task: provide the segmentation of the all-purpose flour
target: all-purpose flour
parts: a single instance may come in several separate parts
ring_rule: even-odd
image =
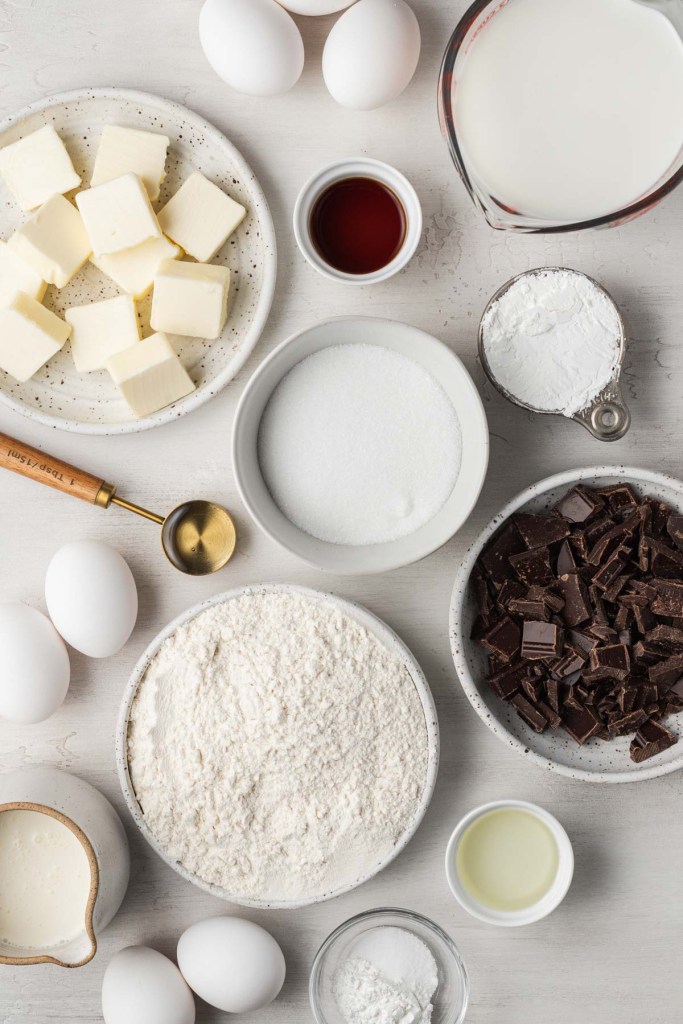
[[[401,659],[382,645],[375,636],[331,602],[292,592],[255,591],[204,611],[165,640],[143,678],[129,715],[128,754],[132,784],[150,830],[164,849],[192,873],[239,896],[267,900],[285,900],[320,896],[352,883],[383,861],[413,820],[425,786],[428,755],[426,722],[417,690]]]
[[[587,407],[614,378],[620,359],[621,324],[614,303],[584,275],[568,270],[549,270],[522,276],[487,310],[482,323],[484,349],[489,366],[496,380],[514,397],[537,410],[562,413],[571,416]]]

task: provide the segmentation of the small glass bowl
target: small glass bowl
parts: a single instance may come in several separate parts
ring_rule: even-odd
[[[456,168],[473,202],[492,228],[531,233],[560,233],[586,229],[618,226],[636,218],[654,208],[683,181],[683,147],[669,172],[643,196],[626,207],[597,218],[576,222],[569,221],[558,223],[527,215],[523,210],[514,210],[497,201],[477,179],[473,169],[467,163],[459,143],[453,107],[453,91],[463,67],[469,47],[486,24],[508,5],[509,0],[474,0],[454,30],[447,45],[440,71],[438,87],[438,106],[441,129]]]
[[[399,927],[414,934],[428,946],[437,963],[439,984],[433,1001],[434,1007],[431,1024],[463,1024],[469,1000],[469,983],[466,970],[458,950],[450,937],[435,923],[416,913],[404,909],[381,908],[362,913],[348,920],[332,932],[318,951],[312,968],[309,985],[309,995],[313,1014],[317,1024],[347,1024],[337,1006],[333,991],[334,977],[340,965],[351,952],[354,945],[363,934],[378,927]]]

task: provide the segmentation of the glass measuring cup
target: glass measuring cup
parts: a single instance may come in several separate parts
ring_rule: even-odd
[[[626,434],[631,424],[631,415],[622,394],[620,378],[625,356],[626,338],[624,323],[617,305],[611,295],[601,285],[588,275],[582,275],[594,285],[604,295],[614,308],[619,324],[619,358],[614,377],[586,408],[569,417],[583,426],[598,440],[608,442],[617,441]],[[516,275],[495,292],[489,301],[481,318],[478,335],[478,354],[485,373],[492,384],[503,396],[515,405],[537,414],[565,416],[561,411],[536,408],[522,401],[505,388],[497,379],[490,366],[484,344],[484,321],[489,310],[509,289],[521,279],[535,275],[563,271],[558,267],[543,267]]]
[[[441,66],[438,87],[438,106],[441,129],[456,168],[473,202],[493,229],[533,233],[559,233],[594,228],[619,226],[647,212],[657,205],[683,181],[683,147],[664,176],[654,183],[647,192],[629,205],[604,215],[590,219],[555,222],[530,215],[523,210],[512,209],[492,195],[464,154],[458,134],[454,108],[453,95],[461,76],[469,49],[485,26],[505,8],[511,0],[475,0],[457,25],[448,42]],[[675,0],[679,5],[683,5],[683,0]]]

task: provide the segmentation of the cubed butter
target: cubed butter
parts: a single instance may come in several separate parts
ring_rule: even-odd
[[[178,259],[182,254],[182,250],[163,236],[158,238],[153,238],[129,249],[116,253],[91,257],[92,263],[115,282],[121,289],[137,299],[141,299],[151,291],[154,278],[162,262],[167,259]]]
[[[71,202],[61,195],[54,195],[22,225],[8,241],[8,245],[13,252],[28,263],[43,280],[60,288],[65,286],[89,258],[91,248],[80,214]]]
[[[71,347],[75,365],[78,372],[85,373],[105,368],[107,360],[112,356],[139,342],[140,333],[134,301],[129,295],[123,295],[109,299],[80,306],[71,307],[65,311],[65,320],[72,326]]]
[[[133,413],[138,417],[147,416],[181,399],[195,390],[195,386],[176,354],[168,338],[163,334],[157,333],[141,341],[137,344],[111,357],[107,362],[107,368]]]
[[[79,186],[81,180],[74,167],[64,144],[52,125],[46,126],[0,150],[0,173],[22,209],[28,211],[41,205],[54,195],[65,193]]]
[[[134,173],[128,173],[104,184],[80,192],[76,197],[76,202],[81,213],[92,250],[97,257],[126,250],[151,238],[161,236],[161,232],[144,185]]]
[[[175,334],[212,339],[219,337],[226,321],[230,280],[230,270],[226,267],[201,263],[180,262],[175,260],[164,260],[154,280],[154,289],[150,322],[153,330]]]
[[[166,155],[170,140],[167,136],[142,130],[110,125],[103,129],[96,157],[91,183],[93,187],[103,184],[130,172],[135,173],[142,181],[151,200],[155,200],[159,197],[160,185],[165,176]]]
[[[211,260],[246,216],[246,209],[236,202],[199,172],[193,172],[158,214],[159,224],[163,232],[194,258],[202,263]]]
[[[33,268],[4,242],[0,242],[0,306],[13,296],[15,292],[20,291],[40,302],[43,298],[47,287],[45,282]]]
[[[71,331],[70,326],[33,298],[18,291],[0,310],[0,368],[20,382],[27,381],[53,356],[63,347]]]

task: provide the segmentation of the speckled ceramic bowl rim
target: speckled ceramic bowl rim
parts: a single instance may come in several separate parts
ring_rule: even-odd
[[[266,324],[274,296],[277,270],[277,253],[274,226],[265,195],[253,171],[236,147],[213,125],[183,105],[147,92],[113,87],[94,87],[63,92],[35,101],[0,121],[0,134],[26,117],[65,103],[83,102],[92,99],[126,100],[143,105],[149,104],[165,112],[171,117],[180,117],[191,123],[196,131],[210,138],[227,152],[254,197],[254,211],[257,217],[266,255],[262,286],[251,326],[241,341],[238,352],[230,359],[227,366],[206,386],[174,404],[148,417],[112,424],[89,423],[50,415],[13,398],[0,389],[0,402],[29,419],[69,432],[93,435],[117,435],[140,432],[171,422],[203,405],[223,389],[239,372],[253,351]]]
[[[467,813],[457,824],[448,842],[445,857],[445,873],[450,890],[462,908],[475,918],[487,924],[508,928],[525,926],[538,922],[551,914],[563,901],[572,883],[574,871],[574,856],[572,844],[562,824],[549,812],[538,805],[522,800],[503,799],[479,806]],[[472,823],[495,810],[523,810],[547,826],[556,844],[558,856],[558,868],[551,886],[544,896],[533,905],[521,910],[504,912],[490,909],[471,896],[460,880],[457,864],[457,850],[466,831]]]
[[[502,741],[540,767],[572,779],[597,783],[629,783],[657,778],[683,768],[683,752],[673,761],[658,765],[646,765],[623,772],[597,771],[593,772],[564,765],[537,753],[513,734],[492,712],[481,696],[479,688],[470,671],[464,651],[472,644],[471,638],[462,634],[463,611],[468,592],[470,575],[479,556],[486,545],[505,520],[532,500],[557,487],[570,486],[580,482],[602,477],[612,477],[632,482],[664,486],[678,492],[683,502],[683,483],[672,476],[632,467],[602,465],[565,471],[544,479],[526,489],[510,500],[489,523],[467,553],[456,577],[451,599],[449,632],[451,651],[460,683],[472,706],[486,726]]]
[[[417,924],[435,936],[449,952],[452,960],[452,967],[461,982],[463,994],[462,1007],[450,1024],[462,1024],[466,1017],[470,996],[470,986],[468,973],[459,950],[451,936],[438,924],[425,916],[414,911],[392,907],[379,907],[358,914],[345,921],[334,929],[319,948],[314,960],[309,980],[309,1000],[316,1024],[328,1024],[319,1004],[315,990],[318,979],[325,966],[326,959],[339,940],[359,925],[375,922],[378,928],[389,919],[399,918],[403,921],[407,930],[412,932],[411,925]]]
[[[293,584],[266,583],[229,590],[195,605],[179,615],[152,640],[135,667],[124,692],[116,730],[115,757],[119,779],[126,803],[136,825],[149,844],[164,861],[182,877],[213,896],[239,905],[264,909],[294,909],[324,902],[357,888],[384,869],[403,851],[420,826],[433,795],[438,771],[440,747],[438,719],[432,694],[420,665],[403,641],[386,623],[363,606],[329,593]],[[208,609],[246,595],[267,593],[293,593],[334,604],[345,614],[365,627],[392,653],[402,661],[414,684],[423,710],[427,734],[428,762],[424,788],[412,822],[393,847],[389,855],[367,874],[335,890],[315,897],[296,900],[268,901],[244,897],[202,880],[171,857],[147,826],[130,778],[127,753],[127,732],[132,703],[144,674],[163,643],[180,627]]]

